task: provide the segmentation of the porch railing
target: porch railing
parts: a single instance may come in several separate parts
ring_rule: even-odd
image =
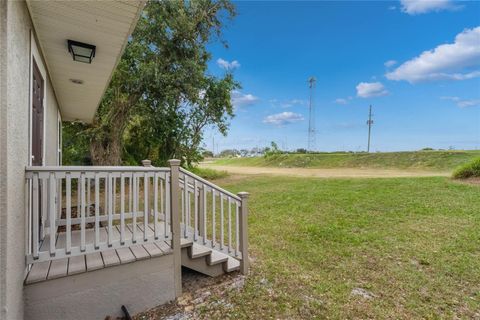
[[[198,176],[180,167],[178,160],[170,160],[170,167],[160,168],[151,166],[146,162],[144,167],[106,167],[82,166],[26,167],[26,174],[28,238],[26,260],[28,264],[113,249],[162,240],[170,241],[174,254],[180,255],[180,238],[182,237],[232,256],[241,261],[241,271],[246,273],[248,268],[247,207],[248,193],[233,194]]]
[[[241,241],[241,220],[240,222],[242,203],[242,198],[227,191],[204,179],[180,167],[181,211],[181,221],[182,237],[190,239],[203,245],[236,257],[242,259],[242,252],[241,247],[245,246]]]
[[[170,168],[120,167],[60,167],[27,167],[26,172],[26,188],[29,194],[27,198],[29,202],[29,235],[27,253],[27,263],[56,259],[115,248],[127,247],[137,243],[151,242],[161,238],[165,240],[171,239],[171,231],[169,221],[170,203],[169,191]]]

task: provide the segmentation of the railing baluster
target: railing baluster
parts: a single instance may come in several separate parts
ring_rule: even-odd
[[[112,179],[112,200],[113,198],[112,205],[112,210],[113,214],[116,214],[117,210],[116,212],[116,177],[113,176],[111,179]]]
[[[60,178],[58,179],[57,180],[57,218],[60,219],[62,218],[62,196],[62,178]]]
[[[231,206],[232,202],[230,196],[228,199],[228,252],[231,252],[232,242],[232,231],[231,214]]]
[[[41,222],[40,229],[40,239],[44,240],[45,234],[45,226],[47,221],[48,209],[48,203],[47,199],[48,195],[48,186],[47,179],[44,177],[40,177],[41,179],[41,190],[42,188],[41,195],[41,214],[40,219],[41,217],[40,224]]]
[[[99,213],[100,197],[100,180],[98,174],[99,173],[95,173],[95,178],[94,182],[95,190],[95,238],[95,248],[98,249],[100,244],[100,238],[99,234],[100,232],[99,217],[100,211]]]
[[[154,191],[154,201],[153,205],[154,215],[154,236],[156,240],[159,238],[159,231],[158,218],[158,174],[156,171],[154,174],[153,180],[154,188],[153,193]]]
[[[223,249],[224,245],[224,197],[222,192],[220,195],[220,249]]]
[[[133,203],[132,222],[132,242],[135,243],[136,241],[137,217],[138,207],[138,198],[137,191],[138,193],[137,186],[138,186],[137,182],[137,178],[134,173],[133,175],[132,173],[133,181],[132,183],[133,187]]]
[[[113,242],[113,214],[112,197],[113,193],[112,178],[110,173],[108,173],[107,178],[107,189],[108,197],[107,195],[108,203],[108,212],[107,210],[108,218],[108,245],[111,246]]]
[[[184,180],[184,187],[183,200],[184,202],[182,207],[183,213],[184,233],[184,235],[185,239],[188,235],[187,234],[187,213],[189,208],[188,197],[188,179],[187,175],[184,174],[183,176]]]
[[[91,180],[88,176],[87,179],[87,198],[86,202],[87,200],[88,215],[90,215],[90,211],[89,210],[91,203]]]
[[[56,184],[55,173],[51,172],[49,176],[49,182],[48,191],[49,195],[48,206],[49,224],[50,234],[50,256],[54,256],[55,252],[56,232],[56,228],[55,224],[56,220],[55,199],[56,195]]]
[[[204,190],[203,197],[203,213],[202,211],[203,219],[203,244],[206,244],[207,240],[207,192],[208,191]],[[204,188],[205,190],[205,186],[204,184]]]
[[[39,217],[40,213],[39,202],[39,184],[38,173],[33,173],[32,198],[32,254],[35,259],[39,256],[38,250],[39,252]]]
[[[212,189],[212,247],[216,246],[215,245],[216,239],[216,198],[215,191],[216,190]]]
[[[66,196],[65,194],[66,200],[66,252],[69,253],[71,252],[71,174],[67,172],[66,177]]]
[[[125,185],[124,187],[125,181],[125,177],[123,172],[121,173],[120,182],[120,243],[123,245],[125,242],[125,189]]]
[[[171,175],[169,172],[165,177],[165,217],[165,237],[167,237],[169,233],[170,234],[168,225],[171,224],[171,219],[170,214],[171,210],[170,187]],[[171,230],[171,225],[170,228]]]
[[[143,240],[146,241],[148,240],[147,235],[149,219],[149,212],[148,214],[149,206],[149,199],[148,195],[149,191],[149,187],[150,180],[147,173],[145,173],[144,176],[144,221],[143,236]]]
[[[194,227],[193,240],[196,241],[198,240],[198,203],[199,197],[198,188],[198,184],[197,180],[194,180]]]
[[[129,211],[131,215],[133,211],[132,208],[132,199],[133,189],[133,185],[132,180],[133,174],[132,172],[129,176]]]
[[[235,233],[236,237],[235,242],[235,255],[238,256],[239,252],[239,236],[240,238],[239,231],[239,205],[236,201],[235,205],[236,209],[235,216],[236,216],[235,227]]]
[[[108,172],[106,176],[104,179],[104,213],[102,213],[106,216],[108,216],[108,198],[109,186],[108,179],[109,175]]]
[[[85,173],[81,172],[79,180],[80,180],[80,192],[81,202],[80,206],[81,224],[81,245],[80,249],[81,251],[85,251],[86,247],[86,241],[85,237],[86,235],[85,231],[86,227],[85,214]],[[77,209],[78,211],[78,207],[77,205]]]

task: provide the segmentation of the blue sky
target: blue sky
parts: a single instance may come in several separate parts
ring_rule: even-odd
[[[228,137],[223,137],[217,132],[208,129],[204,139],[206,148],[211,150],[214,136],[216,151],[229,148],[241,149],[267,145],[272,141],[289,150],[306,147],[308,126],[308,77],[315,76],[318,82],[315,92],[316,126],[316,149],[323,151],[349,150],[356,151],[366,150],[368,105],[373,105],[374,123],[372,131],[372,151],[416,150],[424,147],[466,149],[480,148],[480,2],[465,2],[404,0],[400,1],[350,2],[236,2],[238,16],[227,27],[223,36],[229,45],[228,50],[217,43],[210,46],[213,57],[210,66],[211,73],[219,75],[229,68],[242,85],[242,89],[232,94],[237,116],[232,120]]]

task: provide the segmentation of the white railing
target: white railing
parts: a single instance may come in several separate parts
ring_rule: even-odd
[[[246,231],[246,219],[242,219],[242,215],[246,215],[246,211],[242,211],[242,203],[245,196],[245,208],[246,206],[246,193],[241,193],[237,196],[182,168],[180,168],[179,180],[180,184],[181,200],[181,221],[182,237],[187,238],[203,245],[222,252],[240,259],[242,259],[243,247],[247,246],[242,241],[242,233]]]
[[[186,238],[239,259],[241,264],[241,272],[246,273],[248,269],[247,193],[233,194],[180,167],[180,160],[169,160],[170,168],[151,167],[149,160],[144,160],[144,167],[106,167],[82,166],[26,167],[27,213],[27,237],[26,260],[28,264],[152,242],[169,240],[175,257],[175,267],[181,274],[181,237]],[[181,292],[181,281],[175,278],[176,291]]]
[[[59,167],[26,167],[26,179],[28,218],[27,263],[56,259],[115,248],[127,247],[137,243],[148,243],[159,239],[170,240],[172,234],[169,221],[170,203],[170,168],[138,167]]]

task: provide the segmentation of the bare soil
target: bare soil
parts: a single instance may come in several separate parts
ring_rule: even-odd
[[[285,168],[263,167],[228,166],[217,165],[210,163],[200,163],[200,166],[204,168],[209,168],[217,170],[226,171],[231,174],[252,175],[266,175],[283,176],[306,177],[329,178],[384,178],[407,177],[420,177],[443,176],[450,176],[450,172],[439,172],[419,170],[384,169],[360,168],[340,168],[328,169],[306,168]]]

